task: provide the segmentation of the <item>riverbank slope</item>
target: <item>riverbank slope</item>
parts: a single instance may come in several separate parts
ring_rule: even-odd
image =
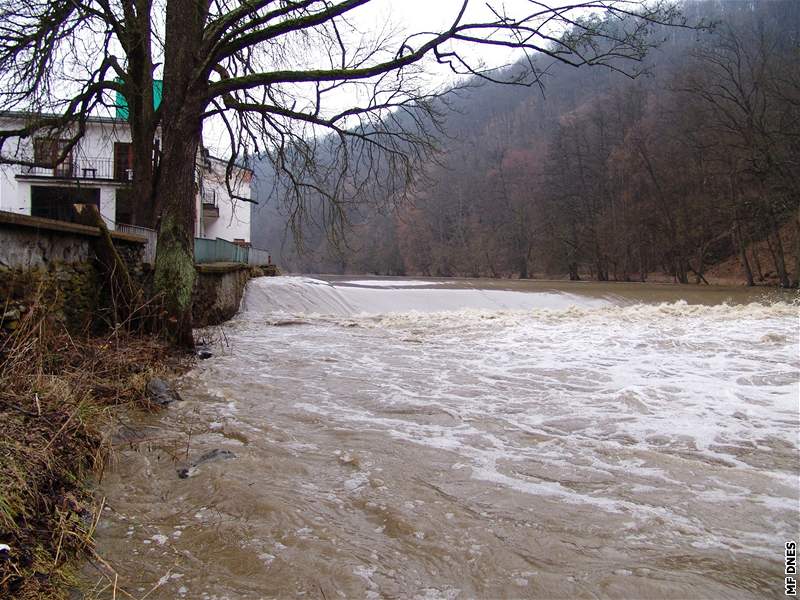
[[[93,496],[92,485],[103,476],[103,470],[114,450],[110,433],[123,405],[142,410],[157,410],[157,405],[148,398],[146,388],[151,379],[184,369],[185,358],[173,354],[163,342],[152,336],[127,333],[122,327],[103,335],[78,335],[68,332],[63,322],[52,318],[45,303],[33,302],[14,323],[14,329],[0,329],[0,420],[3,424],[3,434],[0,438],[0,596],[27,599],[65,598],[75,584],[80,561],[93,555],[93,533],[104,507],[103,499]]]

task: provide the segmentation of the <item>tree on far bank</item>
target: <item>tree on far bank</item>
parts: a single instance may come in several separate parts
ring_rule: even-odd
[[[648,76],[631,79],[603,69],[575,69],[554,65],[546,90],[484,86],[458,94],[446,118],[437,161],[423,168],[423,184],[416,184],[394,223],[359,211],[357,238],[392,239],[398,254],[382,265],[374,254],[368,266],[355,251],[338,252],[336,262],[328,260],[333,250],[318,244],[312,257],[293,248],[272,246],[284,265],[307,271],[387,274],[402,269],[406,274],[499,277],[561,277],[621,281],[669,280],[685,284],[740,278],[748,285],[797,285],[800,272],[800,87],[800,3],[792,0],[746,3],[700,0],[683,4],[685,15],[716,25],[703,31],[655,26],[652,36],[665,41],[644,61]],[[269,217],[270,238],[279,237],[287,216],[274,208]],[[257,213],[257,222],[268,222]]]

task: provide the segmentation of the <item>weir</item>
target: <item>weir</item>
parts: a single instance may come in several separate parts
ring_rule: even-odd
[[[339,279],[327,280],[308,277],[282,277],[274,280],[255,280],[249,288],[243,307],[245,312],[301,314],[336,316],[376,315],[414,311],[426,313],[465,310],[522,310],[540,308],[558,309],[574,306],[607,306],[612,300],[568,293],[545,285],[534,294],[522,290],[504,289],[487,289],[462,280],[398,280]]]

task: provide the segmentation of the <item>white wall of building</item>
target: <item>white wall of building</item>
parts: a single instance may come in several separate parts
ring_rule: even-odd
[[[30,214],[30,191],[29,186],[21,185],[14,176],[20,171],[20,167],[14,165],[2,164],[0,168],[0,210],[22,214]],[[11,138],[3,145],[3,155],[11,157],[32,155],[32,144],[31,140],[16,138]],[[19,120],[4,118],[0,118],[0,129],[12,129],[21,125]]]
[[[2,165],[0,168],[0,210],[21,214],[30,214],[31,209],[30,202],[30,193],[28,184],[17,181],[15,177],[18,168],[10,165]]]
[[[84,137],[80,142],[78,146],[78,156],[85,158],[89,160],[96,158],[114,160],[113,147],[115,142],[131,143],[130,128],[126,122],[103,122],[101,123],[91,123],[87,124],[86,133]]]
[[[207,237],[204,233],[204,229],[205,223],[202,215],[202,211],[201,198],[199,194],[196,194],[195,199],[195,217],[196,215],[194,226],[194,237],[199,238]]]
[[[100,188],[100,213],[110,229],[116,228],[116,193],[124,184],[113,181],[114,142],[131,143],[130,128],[126,122],[113,120],[87,122],[85,134],[73,151],[73,158],[76,162],[78,180],[53,178],[39,170],[39,177],[24,177],[25,168],[16,165],[0,164],[0,210],[31,215],[31,186]],[[216,192],[220,216],[213,218],[203,217],[200,195],[196,199],[195,236],[200,237],[250,241],[250,220],[251,204],[240,200],[232,200],[225,183],[226,162],[215,158],[198,160],[203,190]],[[3,157],[33,159],[33,138],[7,140],[3,148]],[[236,168],[231,182],[235,195],[250,198],[250,188],[251,170]],[[9,129],[23,125],[21,117],[0,116],[0,127]],[[83,170],[95,168],[97,179],[91,178],[92,172]]]
[[[100,213],[106,224],[109,229],[116,229],[116,189],[111,187],[100,186]]]
[[[219,210],[219,216],[215,218],[203,217],[202,237],[211,239],[220,238],[232,241],[239,239],[250,242],[250,232],[251,204],[240,199],[232,199],[225,183],[225,176],[226,162],[213,158],[209,160],[212,169],[203,171],[203,191],[216,193]],[[234,169],[231,185],[235,195],[250,198],[250,182],[252,174],[248,169]]]
[[[26,178],[24,173],[25,169],[17,165],[2,164],[0,168],[0,210],[22,214],[31,215],[31,186],[75,188],[79,185],[84,188],[100,189],[100,213],[109,228],[115,229],[116,197],[116,190],[119,184],[97,179],[81,179],[79,183],[69,180],[48,177]],[[115,141],[130,142],[130,132],[126,123],[91,122],[87,123],[85,135],[73,150],[73,157],[82,166],[97,167],[99,176],[113,168],[113,145]],[[33,140],[29,138],[12,139],[4,145],[3,154],[7,157],[33,160]],[[22,125],[20,119],[1,118],[0,126],[9,128]]]

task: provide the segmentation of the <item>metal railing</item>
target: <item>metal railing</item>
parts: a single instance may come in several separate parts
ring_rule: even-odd
[[[218,202],[216,192],[215,190],[203,190],[201,193],[201,201],[204,206],[213,207],[218,207]]]
[[[20,175],[87,180],[108,180],[120,182],[131,182],[133,178],[133,170],[128,165],[109,158],[87,157],[71,157],[55,167],[25,166],[20,167]]]
[[[202,264],[218,262],[230,262],[246,264],[253,266],[265,266],[271,264],[271,257],[268,251],[250,247],[242,246],[220,238],[213,239],[195,238],[194,243],[194,255],[196,264]],[[117,231],[137,235],[146,239],[143,255],[143,262],[154,265],[155,261],[157,242],[157,234],[155,230],[143,227],[119,223],[115,226]]]
[[[248,260],[248,264],[252,266],[264,266],[272,264],[270,255],[268,251],[250,247],[249,249]]]
[[[203,190],[201,193],[202,216],[206,218],[219,218],[220,212],[217,196],[215,190]]]
[[[230,262],[248,264],[249,248],[219,238],[213,239],[195,238],[195,247],[194,249],[195,261],[198,264],[218,262]]]
[[[218,238],[212,239],[195,238],[195,262],[199,264],[217,262],[233,262],[257,266],[264,266],[272,263],[270,254],[264,250],[240,245]]]
[[[154,266],[156,253],[157,237],[157,233],[155,230],[143,227],[117,223],[116,230],[124,233],[128,233],[144,237],[147,241],[144,247],[143,256],[143,262]]]

